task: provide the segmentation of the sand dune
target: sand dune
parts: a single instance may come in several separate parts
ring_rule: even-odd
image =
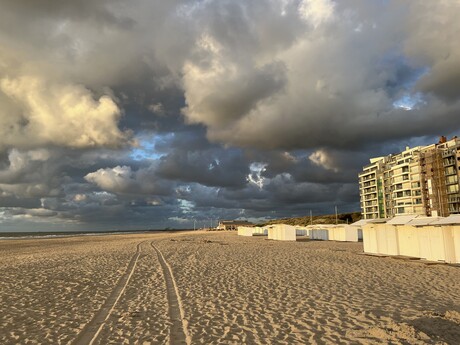
[[[197,232],[173,234],[115,235],[38,240],[16,240],[0,241],[0,344],[165,344],[169,343],[218,344],[457,344],[460,337],[460,267],[362,255],[362,243],[313,242],[270,242],[263,237],[239,237],[233,232]]]

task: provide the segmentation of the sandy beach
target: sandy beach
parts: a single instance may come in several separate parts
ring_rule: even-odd
[[[426,263],[422,261],[363,255],[362,243],[349,243],[310,241],[284,242],[268,240],[264,237],[238,237],[236,232],[196,232],[91,236],[45,239],[0,240],[0,344],[390,344],[458,344],[460,339],[460,266]]]

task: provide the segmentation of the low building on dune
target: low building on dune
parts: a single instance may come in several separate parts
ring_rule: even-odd
[[[243,220],[221,220],[223,221],[219,221],[219,224],[217,228],[219,230],[238,230],[239,225],[240,226],[249,227],[253,227],[254,225],[253,223]]]

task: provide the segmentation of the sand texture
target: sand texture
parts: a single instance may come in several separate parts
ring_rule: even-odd
[[[89,236],[53,239],[0,240],[0,344],[460,344],[460,267],[442,264],[430,264],[417,260],[406,260],[362,255],[362,243],[308,241],[288,242],[270,241],[263,237],[238,237],[235,232],[190,232],[177,233]]]

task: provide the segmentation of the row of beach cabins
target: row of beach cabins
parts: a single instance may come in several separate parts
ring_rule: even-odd
[[[337,225],[323,224],[304,226],[295,226],[284,224],[276,224],[262,227],[238,226],[238,236],[267,236],[270,240],[295,241],[301,238],[307,238],[311,240],[315,240],[355,242],[363,241],[364,253],[379,256],[393,256],[422,259],[430,261],[460,264],[460,215],[452,215],[448,217],[426,217],[415,215],[405,215],[387,219],[371,219],[361,220],[349,225],[341,224]]]

